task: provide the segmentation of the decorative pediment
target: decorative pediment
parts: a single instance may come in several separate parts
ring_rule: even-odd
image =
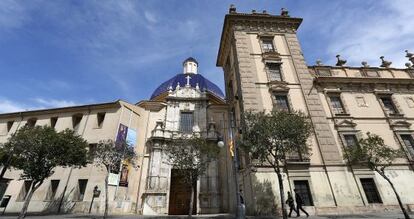
[[[263,53],[263,55],[262,56],[264,60],[268,62],[271,61],[279,63],[283,62],[282,61],[282,59],[279,53],[275,51],[271,52],[267,52]]]
[[[287,82],[281,81],[273,81],[268,83],[269,87],[269,90],[272,92],[287,92],[289,91],[289,87],[286,85],[288,85]]]
[[[391,121],[390,124],[391,127],[408,128],[411,126],[411,123],[408,122],[404,120],[393,120],[395,121]]]
[[[357,124],[352,121],[352,119],[335,119],[335,127],[340,128],[354,128]]]

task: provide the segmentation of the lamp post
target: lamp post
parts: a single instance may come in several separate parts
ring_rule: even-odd
[[[89,210],[89,214],[90,214],[92,209],[93,203],[95,198],[100,196],[100,192],[102,191],[98,190],[98,186],[96,185],[94,188],[93,192],[93,196],[91,202]]]

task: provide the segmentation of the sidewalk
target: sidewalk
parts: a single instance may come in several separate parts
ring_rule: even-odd
[[[341,215],[319,216],[309,216],[308,219],[357,219],[361,218],[368,219],[404,219],[403,214],[391,213],[384,214],[384,213],[379,214],[353,215]],[[74,214],[66,214],[62,215],[30,215],[25,218],[29,219],[97,219],[102,218],[102,215],[75,214]],[[174,219],[178,218],[183,219],[188,217],[186,216],[153,216],[131,215],[112,215],[107,218],[114,219]],[[192,217],[202,219],[206,218],[225,219],[231,219],[235,217],[233,215],[223,214],[213,214],[211,215],[196,215]],[[280,217],[271,217],[249,216],[245,219],[274,219]],[[7,215],[5,216],[0,216],[1,219],[15,219],[18,215]],[[411,217],[414,218],[414,214],[410,214]],[[305,218],[307,216],[302,216],[298,218]],[[290,217],[292,218],[296,218],[298,217]]]

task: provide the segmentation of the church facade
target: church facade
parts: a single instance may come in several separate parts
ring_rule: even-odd
[[[387,171],[408,210],[414,208],[414,197],[406,194],[414,193],[414,145],[412,125],[414,121],[414,70],[409,63],[406,68],[394,68],[382,57],[381,67],[369,67],[366,62],[360,67],[345,66],[346,61],[338,57],[338,63],[334,66],[325,65],[320,62],[313,66],[306,65],[296,33],[303,19],[290,17],[286,10],[280,15],[271,15],[266,12],[239,13],[232,6],[225,17],[216,66],[223,67],[225,86],[225,96],[221,89],[198,72],[198,61],[190,57],[183,62],[183,71],[166,81],[156,88],[149,99],[133,104],[120,100],[112,102],[71,107],[0,114],[0,142],[4,143],[21,126],[49,125],[57,130],[72,129],[88,141],[91,147],[103,140],[125,136],[133,145],[139,156],[137,169],[124,166],[117,172],[110,173],[109,192],[110,213],[132,213],[148,215],[187,214],[191,192],[180,181],[168,162],[162,148],[167,147],[170,141],[187,133],[200,133],[213,142],[223,140],[226,146],[221,148],[218,159],[211,163],[207,171],[196,183],[195,214],[235,213],[238,183],[249,215],[273,214],[280,204],[277,178],[271,167],[251,163],[247,155],[240,151],[238,158],[239,169],[235,170],[232,156],[236,141],[243,134],[241,130],[243,114],[248,111],[270,111],[274,109],[299,110],[310,116],[315,131],[309,141],[313,151],[310,155],[292,156],[284,167],[283,182],[287,192],[296,188],[304,197],[306,210],[312,214],[360,213],[374,211],[399,210],[397,201],[389,185],[377,174],[365,168],[350,166],[343,159],[342,148],[352,145],[368,131],[381,136],[390,147],[404,149],[405,157],[399,160]],[[104,173],[102,168],[91,164],[81,169],[59,168],[35,193],[29,206],[29,212],[55,212],[59,209],[64,212],[103,213],[104,199],[103,193],[92,202],[93,190],[104,190]],[[0,188],[0,195],[10,200],[5,213],[20,212],[31,182],[19,179],[19,170],[8,170]],[[414,65],[414,56],[407,52],[407,56]]]

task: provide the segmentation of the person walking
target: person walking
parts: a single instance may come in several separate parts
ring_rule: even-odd
[[[294,212],[298,213],[294,205],[294,201],[292,196],[290,192],[288,190],[288,196],[286,202],[290,208],[290,210],[288,216],[288,217],[292,217],[291,216],[292,211],[296,211]]]
[[[297,207],[296,213],[297,211],[297,217],[301,216],[300,215],[300,210],[304,212],[308,218],[309,216],[309,215],[302,207],[304,203],[302,197],[298,194],[297,189],[294,189],[295,194],[295,198]]]

